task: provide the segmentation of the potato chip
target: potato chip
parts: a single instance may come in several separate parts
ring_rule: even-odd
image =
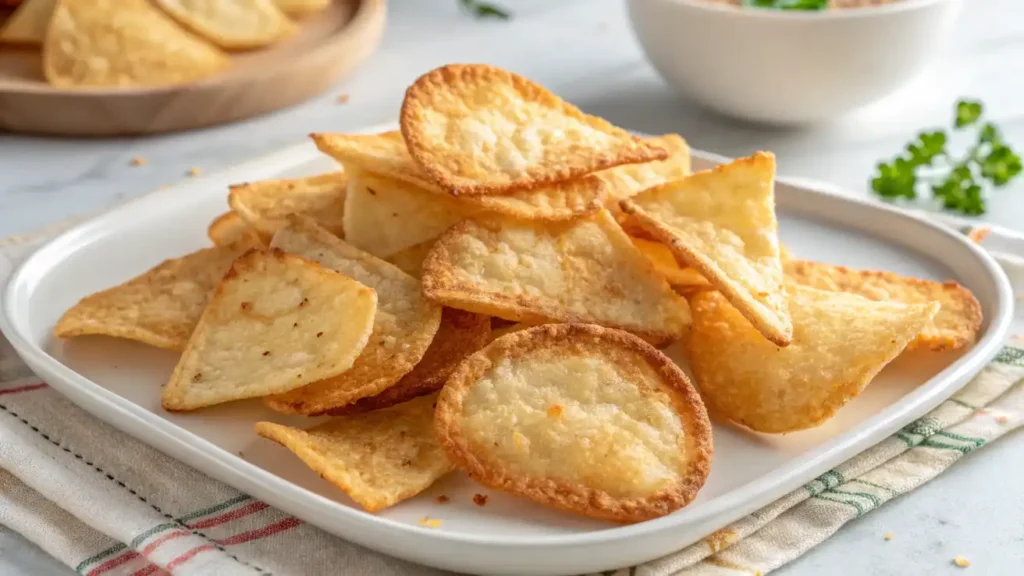
[[[154,0],[158,5],[182,25],[223,48],[232,50],[257,48],[270,45],[293,34],[299,28],[278,7],[274,0]]]
[[[332,0],[273,0],[280,10],[291,16],[303,16],[324,10],[330,5]]]
[[[334,235],[343,236],[343,216],[348,178],[342,171],[302,178],[261,181],[230,186],[229,205],[256,230],[270,237],[286,223],[286,217],[293,213],[309,216]]]
[[[350,404],[361,398],[377,395],[396,383],[420,362],[431,343],[440,323],[441,307],[426,300],[421,293],[417,280],[390,264],[360,250],[333,236],[307,217],[292,215],[288,224],[275,235],[272,246],[317,262],[324,266],[338,271],[375,290],[378,296],[378,307],[370,342],[350,370],[340,376],[320,381],[284,394],[275,395],[264,399],[267,405],[280,412],[316,415]]]
[[[752,156],[651,189],[621,203],[623,210],[632,215],[656,238],[670,247],[678,258],[692,267],[723,293],[766,338],[781,346],[787,346],[793,336],[779,255],[776,218],[774,211],[774,155],[759,152]]]
[[[907,304],[873,301],[854,294],[823,291],[795,284],[788,285],[793,325],[793,339],[789,346],[781,348],[763,338],[719,292],[701,291],[691,297],[694,320],[689,346],[689,359],[695,381],[709,410],[714,414],[760,432],[781,433],[813,427],[832,417],[842,406],[859,394],[882,368],[896,357],[932,319],[939,307],[937,303]]]
[[[678,339],[689,324],[687,305],[655,271],[651,263],[639,252],[605,210],[594,217],[567,223],[545,223],[498,220],[468,220],[453,227],[438,240],[424,263],[422,285],[426,297],[445,305],[515,321],[542,323],[547,321],[588,322],[630,331],[656,342]]]
[[[609,194],[612,199],[619,200],[629,198],[648,188],[683,178],[690,173],[690,154],[689,147],[683,138],[674,133],[645,139],[644,141],[667,151],[669,156],[663,160],[634,164],[623,165],[598,172],[595,175],[605,181],[609,188]]]
[[[269,422],[256,423],[256,434],[285,446],[323,478],[337,487],[368,511],[378,511],[417,495],[453,469],[441,447],[432,425],[434,396],[428,396],[380,411],[332,418],[306,431]]]
[[[27,0],[16,8],[15,12],[5,21],[0,29],[0,44],[10,44],[41,45],[44,40],[57,0]]]
[[[636,522],[668,514],[690,503],[708,476],[712,451],[711,429],[705,409],[683,372],[663,354],[631,334],[590,325],[562,324],[535,327],[500,338],[459,365],[438,397],[434,426],[450,459],[476,480],[488,486],[579,514],[622,522]]]
[[[460,194],[492,194],[556,183],[614,166],[665,159],[668,152],[641,140],[597,117],[587,115],[542,87],[521,76],[487,65],[447,65],[423,75],[407,90],[400,115],[401,131],[412,157],[441,188]]]
[[[444,307],[439,327],[430,346],[419,363],[395,385],[374,396],[361,399],[352,404],[330,411],[334,415],[370,411],[402,403],[414,398],[435,392],[442,387],[459,362],[469,355],[484,347],[490,340],[491,322],[489,317]]]
[[[631,237],[631,240],[638,250],[651,261],[656,271],[664,277],[672,287],[678,290],[688,291],[694,289],[710,287],[710,283],[693,268],[680,266],[670,248],[658,242]]]
[[[408,183],[367,172],[350,171],[349,187],[345,204],[344,230],[346,239],[349,243],[378,257],[385,258],[399,251],[436,238],[452,225],[475,213],[449,196],[430,193]]]
[[[244,243],[204,249],[179,258],[171,259],[122,284],[86,297],[65,313],[54,328],[55,335],[60,338],[88,335],[102,335],[139,341],[153,346],[174,350],[184,349],[205,308],[210,294],[219,283],[235,259],[253,245]]]
[[[343,134],[313,133],[311,137],[319,150],[333,158],[348,169],[355,168],[412,184],[421,189],[443,193],[410,157],[400,131],[393,131],[379,134]]]
[[[59,87],[130,86],[152,86],[192,82],[212,75],[225,69],[230,63],[229,57],[215,46],[186,32],[145,0],[61,0],[54,11],[43,47],[43,62],[44,74],[48,82]]]
[[[246,242],[256,246],[265,246],[269,244],[269,238],[264,238],[255,230],[240,216],[234,212],[227,212],[214,219],[208,227],[207,235],[216,246],[228,246],[240,242]]]
[[[374,325],[378,297],[373,290],[339,273],[282,251],[255,249],[239,258],[217,288],[204,311],[162,395],[162,406],[167,410],[186,411],[230,401],[286,392],[326,378],[334,377],[348,370],[367,345]]]
[[[393,264],[408,274],[416,278],[421,278],[423,263],[427,255],[434,245],[435,241],[433,239],[420,243],[397,252],[388,257],[387,261]]]
[[[968,289],[953,281],[937,282],[905,277],[891,272],[852,269],[846,267],[801,260],[795,260],[784,264],[784,270],[787,278],[796,283],[824,290],[854,293],[872,300],[900,302],[907,304],[938,302],[942,306],[932,320],[910,344],[908,349],[928,349],[936,351],[958,349],[973,342],[982,322],[982,311],[979,303]]]

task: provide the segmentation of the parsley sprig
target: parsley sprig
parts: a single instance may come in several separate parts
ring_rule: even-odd
[[[471,14],[477,18],[494,18],[502,20],[508,20],[512,17],[510,12],[498,6],[486,2],[482,2],[478,0],[459,0],[459,4],[462,9]]]
[[[820,11],[828,9],[829,0],[742,0],[742,5],[748,7],[772,9],[790,11]]]
[[[1003,140],[997,127],[990,122],[985,122],[977,131],[977,140],[962,157],[956,158],[947,149],[948,134],[941,130],[920,133],[915,140],[907,145],[904,153],[887,163],[883,161],[877,165],[877,172],[870,182],[874,192],[885,199],[917,199],[918,190],[928,188],[944,208],[971,216],[984,214],[986,210],[985,193],[986,181],[996,188],[1004,186],[1022,172],[1022,160]],[[954,122],[954,128],[959,131],[980,124],[983,108],[981,101],[961,100],[956,103]]]

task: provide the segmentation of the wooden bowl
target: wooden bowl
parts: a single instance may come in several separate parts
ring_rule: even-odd
[[[43,79],[40,50],[0,49],[0,130],[64,136],[108,136],[150,134],[192,129],[236,121],[293,105],[321,93],[372,53],[379,44],[385,23],[385,0],[335,0],[329,8],[301,20],[301,30],[288,40],[266,49],[232,54],[233,66],[224,73],[198,82],[176,86],[145,88],[66,89],[51,86]]]

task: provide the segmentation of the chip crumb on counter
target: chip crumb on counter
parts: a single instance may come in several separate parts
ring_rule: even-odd
[[[425,516],[419,520],[419,524],[426,527],[431,528],[439,528],[442,524],[441,520],[436,519],[432,519]]]
[[[446,495],[441,495],[436,498],[436,501],[440,504],[445,504],[449,502],[450,498]]]
[[[130,159],[130,166],[142,166],[147,164],[148,162],[145,157],[137,156]]]
[[[189,169],[187,173],[189,177],[193,177],[197,176],[201,174],[201,170],[196,167],[194,167]]]
[[[345,93],[347,94],[342,94],[336,97],[335,102],[339,104],[343,104],[348,103],[350,98],[349,94]]]
[[[477,493],[472,497],[472,501],[477,505],[482,507],[486,505],[488,499],[487,495]]]
[[[970,566],[970,562],[964,557],[959,555],[953,559],[953,563],[957,566],[963,568]]]
[[[1009,422],[1009,418],[1006,416],[1001,414],[994,417],[995,422],[999,423],[1000,424],[1005,424]]]
[[[883,537],[886,541],[891,541],[893,538],[893,534],[890,532],[886,532]]]

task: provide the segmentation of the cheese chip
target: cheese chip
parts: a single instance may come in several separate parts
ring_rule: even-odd
[[[664,149],[646,143],[600,118],[587,115],[542,87],[521,76],[488,65],[448,65],[424,74],[407,90],[400,115],[401,131],[411,155],[433,180],[444,189],[461,194],[492,194],[556,183],[615,166],[663,159],[668,155]]]
[[[852,294],[824,291],[791,283],[788,287],[793,325],[793,339],[789,346],[781,348],[763,338],[719,292],[701,291],[691,297],[694,322],[689,343],[689,359],[695,381],[709,410],[714,414],[760,432],[781,433],[813,427],[832,417],[841,407],[860,393],[883,367],[894,359],[931,321],[939,307],[937,303],[906,304],[874,301]]]
[[[88,335],[103,335],[134,340],[158,347],[174,350],[183,350],[202,314],[211,293],[230,268],[233,260],[254,245],[244,242],[232,245],[203,249],[180,258],[170,259],[124,283],[84,298],[61,317],[53,332],[60,338]]]
[[[43,69],[47,82],[60,87],[132,86],[151,86],[187,83],[205,78],[223,70],[230,65],[229,57],[215,46],[188,33],[145,0],[60,0],[52,16],[43,49]]]
[[[788,345],[793,335],[783,279],[774,206],[774,155],[760,152],[752,156],[651,189],[621,203],[623,210],[634,216],[647,231],[672,249],[677,258],[691,266],[726,296],[729,300],[766,338],[781,346]]]
[[[373,327],[377,299],[374,291],[351,279],[313,263],[277,250],[265,251],[257,248],[238,259],[213,294],[163,392],[161,402],[166,410],[186,411],[230,401],[285,392],[348,370],[367,344]]]
[[[270,45],[292,35],[299,28],[281,10],[273,0],[153,0],[164,10],[182,25],[223,48],[233,50],[257,48]]]
[[[668,157],[663,160],[624,165],[597,172],[596,176],[605,181],[609,188],[609,194],[612,199],[619,200],[629,198],[648,188],[681,179],[690,174],[690,154],[689,147],[683,138],[675,134],[668,134],[645,139],[648,144],[662,148],[668,152]]]
[[[302,178],[261,181],[230,186],[229,204],[248,224],[261,233],[270,236],[286,223],[286,217],[293,213],[309,216],[331,233],[340,236],[344,233],[342,224],[348,179],[342,171]]]
[[[426,300],[420,291],[418,281],[394,266],[354,247],[332,235],[307,217],[292,215],[288,224],[275,235],[272,246],[317,262],[324,266],[338,271],[375,290],[378,297],[378,307],[370,342],[350,370],[339,376],[320,381],[287,393],[270,396],[264,400],[268,406],[280,412],[316,415],[350,404],[362,398],[376,395],[394,385],[420,362],[433,339],[441,320],[441,307]]]
[[[711,428],[704,406],[682,371],[667,357],[643,341],[627,333],[584,324],[559,324],[530,328],[499,338],[456,368],[437,400],[435,423],[441,442],[452,461],[484,485],[576,513],[621,522],[636,522],[666,515],[690,503],[707,478],[711,462]]]
[[[688,326],[689,316],[685,300],[675,293],[604,210],[595,217],[567,223],[546,223],[493,220],[468,220],[453,227],[438,240],[424,263],[422,285],[426,297],[445,305],[515,321],[542,323],[547,321],[586,322],[627,330],[659,343],[680,338]]]
[[[452,469],[433,428],[433,395],[383,410],[368,413],[336,417],[307,430],[303,430],[268,422],[256,423],[256,434],[285,446],[323,478],[337,487],[368,511],[378,511],[419,494]]]
[[[961,348],[973,342],[983,319],[980,305],[971,292],[956,282],[937,282],[905,277],[889,272],[855,269],[803,260],[794,260],[784,264],[785,273],[788,279],[796,283],[824,290],[854,293],[872,300],[900,302],[907,304],[937,302],[942,306],[932,320],[910,344],[909,349],[923,348],[937,351]]]
[[[443,386],[454,369],[464,358],[480,349],[490,341],[491,322],[489,317],[450,308],[443,308],[441,322],[432,342],[421,360],[414,369],[393,386],[374,396],[363,398],[350,405],[330,411],[331,415],[370,411],[401,403],[416,397],[435,392]]]
[[[465,207],[450,196],[430,193],[408,183],[367,172],[352,170],[350,174],[349,187],[345,204],[344,235],[349,243],[380,258],[386,258],[402,250],[436,238],[452,225],[475,213],[472,209]]]
[[[46,32],[56,5],[57,0],[26,0],[19,5],[11,16],[5,21],[0,29],[0,44],[41,45],[45,38]]]
[[[216,246],[228,246],[240,242],[246,242],[254,246],[266,246],[269,242],[269,237],[264,238],[234,211],[222,214],[213,220],[207,229],[207,235]]]
[[[641,253],[650,260],[656,271],[664,277],[672,287],[679,291],[687,292],[691,290],[710,287],[710,283],[693,268],[680,266],[670,248],[661,243],[643,239],[631,237],[631,241]]]

